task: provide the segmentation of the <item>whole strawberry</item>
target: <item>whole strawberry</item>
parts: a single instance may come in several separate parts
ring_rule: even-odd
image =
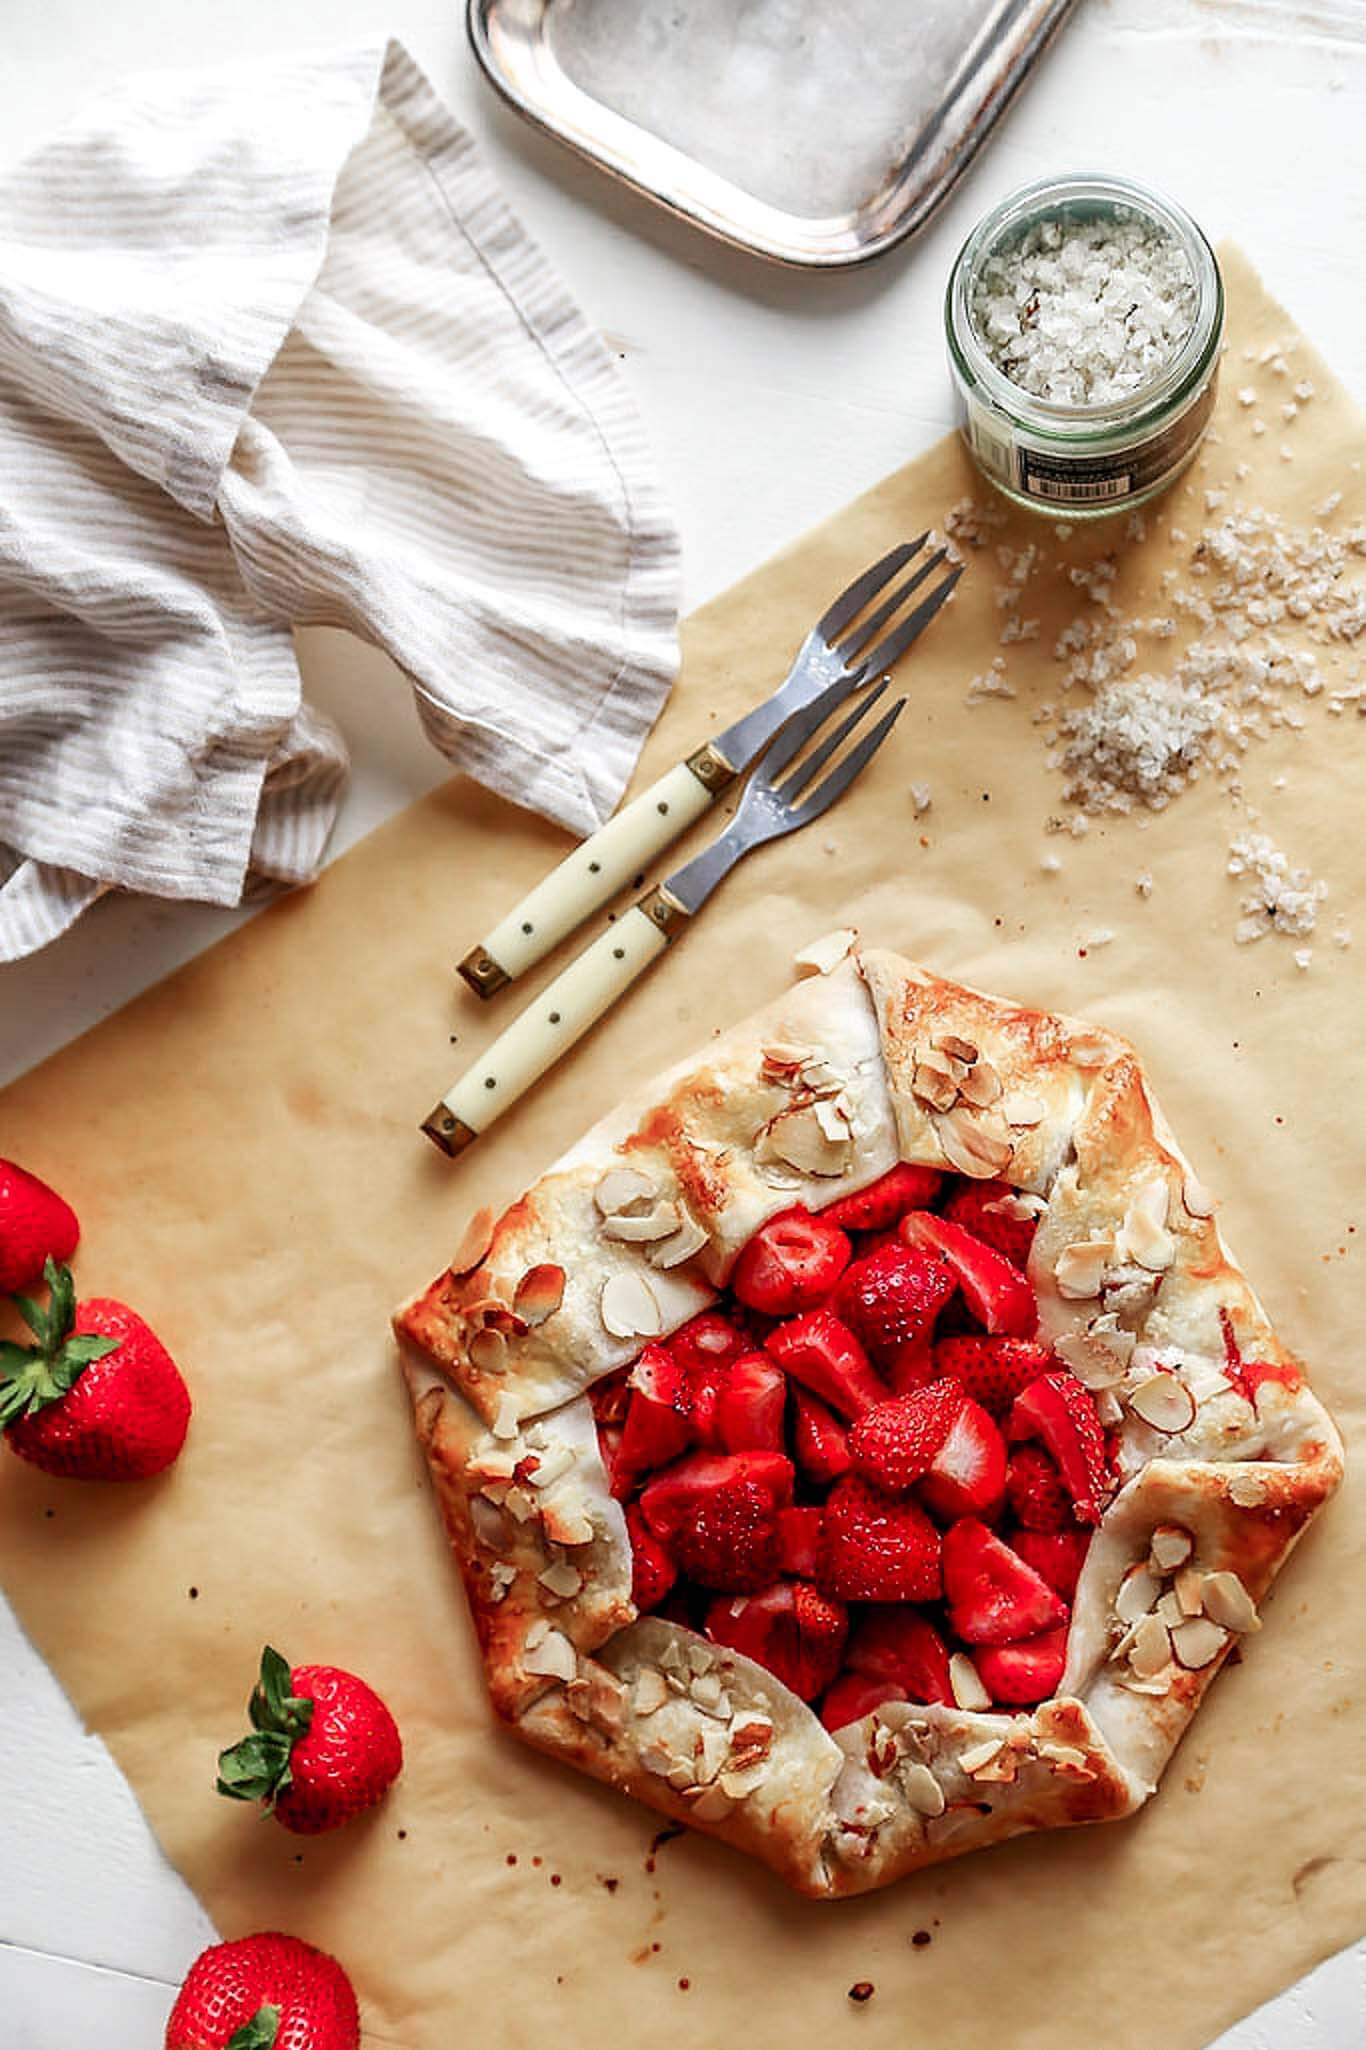
[[[15,1163],[0,1158],[0,1295],[34,1286],[42,1276],[45,1260],[68,1261],[79,1240],[79,1224],[73,1210],[47,1183]]]
[[[77,1302],[70,1270],[48,1256],[43,1271],[50,1295],[46,1308],[17,1293],[14,1298],[38,1343],[30,1347],[0,1342],[0,1425],[16,1453],[48,1473],[79,1479],[125,1481],[146,1479],[169,1466],[182,1449],[191,1413],[191,1398],[175,1362],[144,1321],[122,1303],[101,1297]]]
[[[268,1645],[262,1652],[260,1678],[248,1704],[253,1733],[219,1755],[217,1791],[231,1799],[259,1802],[286,1828],[299,1834],[318,1834],[336,1827],[379,1802],[403,1766],[399,1731],[386,1705],[364,1681],[338,1668],[320,1665],[290,1667],[280,1653]]]
[[[342,1967],[329,1955],[293,1937],[267,1932],[206,1949],[191,1967],[166,2025],[165,2050],[357,2050],[361,2039],[356,1995]]]

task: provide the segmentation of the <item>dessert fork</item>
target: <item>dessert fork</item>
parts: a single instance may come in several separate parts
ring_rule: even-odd
[[[843,673],[773,739],[747,786],[734,819],[713,843],[646,894],[569,965],[455,1083],[423,1123],[422,1129],[447,1155],[458,1156],[571,1047],[677,937],[739,861],[756,847],[809,825],[824,814],[853,783],[887,739],[907,700],[899,699],[869,727],[867,720],[890,686],[886,680],[861,699],[806,758],[797,759],[849,693],[849,679]]]
[[[459,964],[459,974],[482,997],[489,998],[538,961],[579,924],[608,901],[700,817],[746,771],[789,720],[837,681],[846,695],[893,666],[938,612],[962,573],[953,567],[904,618],[889,626],[902,606],[946,560],[947,550],[940,546],[910,572],[866,620],[859,615],[926,546],[928,532],[889,551],[835,598],[803,642],[784,681],[768,699],[699,748],[623,808],[552,871]]]

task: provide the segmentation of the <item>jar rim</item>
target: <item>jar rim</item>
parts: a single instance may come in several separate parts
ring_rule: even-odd
[[[960,249],[950,272],[945,299],[945,321],[949,345],[961,375],[981,388],[1000,410],[1024,423],[1070,438],[1078,434],[1127,429],[1187,397],[1206,372],[1222,335],[1224,304],[1222,277],[1214,251],[1199,225],[1179,204],[1162,193],[1116,174],[1078,171],[1038,180],[1013,190],[982,218]],[[1188,334],[1169,362],[1150,381],[1123,398],[1099,405],[1054,401],[1036,396],[1012,380],[989,359],[970,314],[970,287],[986,257],[1034,222],[1077,202],[1092,202],[1138,212],[1169,232],[1188,254],[1197,290],[1196,314]]]

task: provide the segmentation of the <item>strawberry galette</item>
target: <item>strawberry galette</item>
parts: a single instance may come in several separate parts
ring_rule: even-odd
[[[1024,1830],[1124,1817],[1146,1800],[1220,1663],[1249,1632],[1274,1573],[1342,1472],[1338,1435],[1221,1242],[1209,1197],[1181,1156],[1129,1047],[1111,1034],[952,986],[893,955],[813,949],[820,971],[598,1126],[499,1219],[476,1218],[453,1267],[398,1316],[419,1433],[464,1576],[497,1713],[529,1742],[761,1857],[807,1894],[843,1895]]]

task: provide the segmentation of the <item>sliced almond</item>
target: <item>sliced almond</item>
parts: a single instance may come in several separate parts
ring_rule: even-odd
[[[945,1064],[922,1061],[917,1062],[913,1070],[911,1082],[912,1093],[918,1101],[933,1109],[945,1112],[951,1109],[958,1098],[958,1078]]]
[[[626,1243],[650,1243],[668,1239],[679,1229],[680,1213],[675,1203],[661,1200],[647,1210],[612,1215],[604,1220],[602,1231],[607,1238]]]
[[[971,1776],[983,1767],[989,1765],[1003,1749],[1004,1737],[993,1737],[982,1741],[959,1754],[958,1765],[965,1774]]]
[[[901,1767],[899,1778],[907,1802],[916,1813],[926,1817],[936,1817],[943,1814],[946,1804],[943,1788],[934,1774],[926,1765],[917,1761],[909,1761]]]
[[[949,1667],[950,1684],[956,1705],[965,1711],[980,1712],[991,1707],[991,1698],[981,1679],[971,1658],[965,1653],[955,1653],[950,1656]]]
[[[593,1523],[581,1501],[576,1498],[567,1501],[547,1500],[542,1511],[542,1526],[547,1537],[561,1545],[576,1546],[593,1542],[597,1533]]]
[[[492,1243],[495,1219],[492,1209],[482,1207],[470,1218],[451,1262],[450,1271],[457,1278],[475,1270],[484,1259]]]
[[[554,1263],[542,1263],[533,1266],[524,1273],[515,1290],[513,1309],[531,1328],[540,1326],[562,1306],[566,1277],[564,1267]]]
[[[808,944],[798,951],[793,958],[796,970],[824,974],[829,973],[845,959],[856,944],[857,934],[853,929],[844,928],[835,930]]]
[[[969,1067],[979,1060],[979,1049],[974,1043],[958,1034],[942,1034],[932,1042],[936,1050]]]
[[[1187,1566],[1177,1571],[1173,1585],[1175,1595],[1183,1617],[1198,1616],[1204,1609],[1203,1589],[1206,1577],[1196,1568]]]
[[[1183,1180],[1182,1200],[1189,1215],[1197,1219],[1207,1219],[1212,1217],[1217,1207],[1217,1200],[1189,1169]]]
[[[1137,1622],[1153,1609],[1160,1593],[1160,1585],[1146,1566],[1140,1564],[1130,1568],[1121,1582],[1115,1598],[1114,1611],[1119,1620],[1127,1624]]]
[[[672,1752],[659,1740],[641,1748],[640,1761],[643,1767],[652,1774],[659,1777],[666,1777],[676,1766],[678,1762]]]
[[[679,1759],[671,1765],[665,1775],[667,1781],[676,1791],[690,1794],[694,1791],[695,1768],[692,1762]]]
[[[1251,1633],[1260,1629],[1261,1623],[1256,1606],[1240,1578],[1233,1571],[1219,1570],[1204,1576],[1202,1594],[1204,1613],[1215,1623],[1227,1629],[1241,1633]]]
[[[1150,1557],[1154,1570],[1162,1574],[1173,1572],[1187,1563],[1193,1554],[1194,1540],[1190,1532],[1172,1523],[1155,1526],[1150,1539]]]
[[[700,1728],[695,1739],[694,1752],[694,1769],[697,1782],[702,1785],[708,1785],[715,1781],[725,1759],[728,1748],[726,1733],[714,1723],[707,1723]]]
[[[807,1062],[819,1056],[811,1046],[794,1043],[770,1042],[761,1048],[761,1065],[770,1075],[788,1080],[797,1075]]]
[[[978,1108],[986,1108],[1002,1098],[1003,1087],[999,1074],[991,1063],[983,1058],[976,1062],[960,1084],[960,1093],[964,1100]]]
[[[1059,1294],[1068,1300],[1087,1300],[1100,1295],[1107,1266],[1114,1254],[1114,1242],[1108,1236],[1094,1239],[1074,1241],[1063,1248],[1055,1261],[1054,1276]]]
[[[1123,1422],[1124,1414],[1122,1404],[1115,1389],[1102,1388],[1092,1391],[1098,1417],[1103,1428],[1107,1430],[1118,1427]]]
[[[841,1097],[824,1096],[817,1099],[813,1107],[817,1121],[826,1137],[832,1144],[843,1145],[851,1139],[851,1121],[847,1102]]]
[[[1128,1204],[1118,1243],[1121,1257],[1134,1260],[1148,1272],[1161,1272],[1171,1265],[1175,1257],[1175,1241],[1167,1226],[1169,1191],[1165,1178],[1159,1176],[1151,1179],[1137,1191]]]
[[[470,1499],[470,1518],[477,1541],[487,1549],[497,1553],[509,1550],[514,1540],[514,1532],[508,1518],[499,1508],[478,1494]]]
[[[1048,1106],[1044,1098],[1033,1092],[1015,1089],[1005,1093],[1001,1099],[1000,1110],[1009,1125],[1014,1128],[1033,1128],[1043,1123],[1048,1116]]]
[[[494,1437],[505,1441],[515,1439],[519,1431],[519,1405],[516,1397],[509,1390],[501,1394],[490,1428]]]
[[[1229,1632],[1205,1616],[1186,1620],[1171,1632],[1172,1645],[1178,1662],[1187,1670],[1200,1670],[1212,1662],[1228,1643]]]
[[[765,1769],[761,1760],[750,1764],[725,1769],[718,1776],[717,1785],[733,1801],[738,1802],[748,1797],[762,1782],[765,1776]]]
[[[635,1205],[653,1201],[657,1192],[650,1180],[637,1170],[623,1165],[608,1169],[595,1185],[593,1202],[604,1217],[613,1217],[626,1211]]]
[[[632,1707],[638,1716],[647,1717],[658,1711],[670,1697],[670,1692],[661,1673],[654,1667],[644,1665],[637,1674],[632,1695]]]
[[[1230,1499],[1238,1506],[1251,1509],[1263,1505],[1267,1494],[1267,1479],[1251,1467],[1236,1472],[1230,1477],[1228,1488]]]
[[[1090,1776],[1090,1768],[1086,1752],[1078,1747],[1042,1740],[1037,1746],[1037,1757],[1057,1765],[1062,1771]]]
[[[1187,1430],[1196,1418],[1196,1404],[1189,1390],[1174,1374],[1159,1371],[1141,1383],[1128,1398],[1130,1410],[1153,1428],[1165,1434],[1176,1434]]]
[[[1055,1339],[1055,1350],[1085,1387],[1092,1391],[1114,1387],[1123,1379],[1127,1362],[1109,1341],[1113,1338],[1127,1338],[1132,1349],[1132,1334],[1099,1332],[1094,1327],[1063,1333]]]
[[[685,1216],[677,1231],[667,1239],[650,1244],[647,1249],[647,1259],[657,1268],[669,1270],[682,1264],[704,1248],[708,1242],[708,1233],[690,1216]]]
[[[1155,1614],[1143,1618],[1135,1628],[1134,1637],[1128,1655],[1131,1668],[1141,1678],[1152,1678],[1170,1663],[1172,1655],[1171,1636],[1165,1623]]]
[[[735,1804],[731,1795],[718,1783],[703,1788],[692,1803],[691,1813],[694,1819],[703,1822],[715,1823],[725,1820],[732,1812]]]
[[[1041,1195],[1029,1191],[1010,1190],[986,1203],[981,1207],[985,1213],[998,1215],[1013,1221],[1028,1222],[1035,1221],[1046,1213],[1047,1203]]]
[[[647,1279],[637,1272],[627,1270],[614,1275],[605,1283],[600,1296],[600,1316],[605,1327],[612,1336],[620,1338],[642,1337],[647,1338],[657,1337],[662,1330],[663,1320],[659,1302]]]
[[[725,1695],[720,1678],[714,1671],[696,1676],[690,1689],[692,1700],[713,1716],[723,1714],[729,1721],[730,1707]]]
[[[489,1599],[495,1603],[503,1601],[516,1579],[516,1568],[507,1562],[499,1560],[494,1562],[489,1571]]]
[[[800,1106],[773,1119],[760,1135],[755,1151],[757,1160],[777,1160],[803,1175],[828,1176],[843,1174],[848,1163],[851,1135],[846,1125],[832,1139],[825,1129],[820,1114],[825,1107],[822,1102]]]
[[[982,1113],[961,1107],[933,1118],[935,1133],[944,1156],[959,1172],[976,1179],[991,1179],[1003,1173],[1009,1166],[1013,1152],[1013,1146],[1004,1123],[996,1112]]]
[[[495,1376],[504,1373],[507,1367],[507,1340],[501,1332],[488,1326],[473,1334],[468,1345],[468,1356],[472,1365],[481,1373]]]
[[[531,1674],[570,1682],[577,1676],[577,1658],[574,1648],[568,1637],[558,1630],[550,1629],[538,1643],[524,1650],[522,1662],[525,1671]]]
[[[1160,1598],[1156,1606],[1156,1613],[1170,1630],[1178,1626],[1187,1618],[1187,1613],[1174,1590],[1167,1590]]]
[[[538,1583],[556,1598],[564,1600],[571,1599],[580,1592],[584,1584],[583,1574],[567,1560],[561,1559],[554,1561],[537,1576]]]
[[[539,1491],[554,1485],[575,1463],[575,1454],[570,1446],[560,1443],[537,1452],[535,1466],[530,1475],[530,1484]]]

